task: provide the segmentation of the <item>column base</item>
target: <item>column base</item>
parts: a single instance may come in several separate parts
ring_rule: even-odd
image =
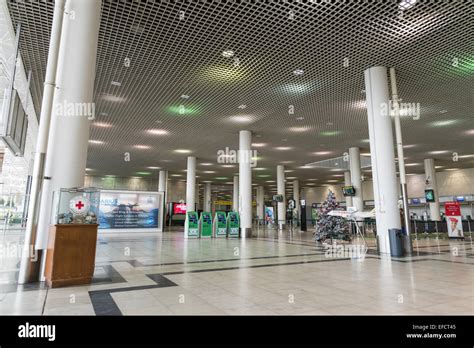
[[[240,237],[243,238],[251,238],[252,236],[252,228],[240,228]]]

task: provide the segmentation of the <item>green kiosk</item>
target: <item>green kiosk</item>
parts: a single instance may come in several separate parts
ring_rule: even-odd
[[[227,217],[228,237],[231,238],[239,238],[239,229],[240,225],[239,220],[239,216],[237,212],[229,212]]]
[[[211,238],[212,236],[213,231],[212,222],[212,217],[210,212],[202,212],[201,215],[199,222],[200,222],[200,237],[203,238]]]
[[[218,210],[215,214],[214,222],[213,227],[214,225],[214,231],[213,236],[216,238],[226,238],[227,236],[227,220],[225,212],[219,211]]]
[[[193,212],[187,212],[186,214],[185,229],[185,238],[199,238],[199,223],[198,216],[197,212],[191,211]]]

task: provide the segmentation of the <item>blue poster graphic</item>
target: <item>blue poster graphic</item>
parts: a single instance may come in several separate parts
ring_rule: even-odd
[[[158,228],[159,205],[159,195],[145,192],[141,193],[111,192],[101,191],[99,211],[99,229],[123,229],[146,228]]]

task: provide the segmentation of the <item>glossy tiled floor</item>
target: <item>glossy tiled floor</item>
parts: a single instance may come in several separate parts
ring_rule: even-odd
[[[160,233],[128,233],[100,235],[97,252],[95,279],[92,285],[54,289],[48,289],[37,284],[26,289],[3,283],[0,287],[0,314],[63,315],[118,315],[227,314],[308,314],[331,315],[358,314],[460,314],[474,314],[474,258],[472,241],[426,240],[414,241],[414,256],[397,259],[381,258],[375,253],[373,243],[369,242],[370,248],[364,258],[343,258],[327,257],[324,247],[312,241],[312,233],[263,231],[254,231],[254,238],[245,240],[185,240],[179,231]],[[5,270],[3,279],[10,279],[14,277]]]

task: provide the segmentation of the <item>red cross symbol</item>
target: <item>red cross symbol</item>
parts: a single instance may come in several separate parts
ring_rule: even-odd
[[[84,208],[84,203],[83,205],[82,201],[78,201],[75,206],[80,210],[80,208],[81,210],[83,206]]]

